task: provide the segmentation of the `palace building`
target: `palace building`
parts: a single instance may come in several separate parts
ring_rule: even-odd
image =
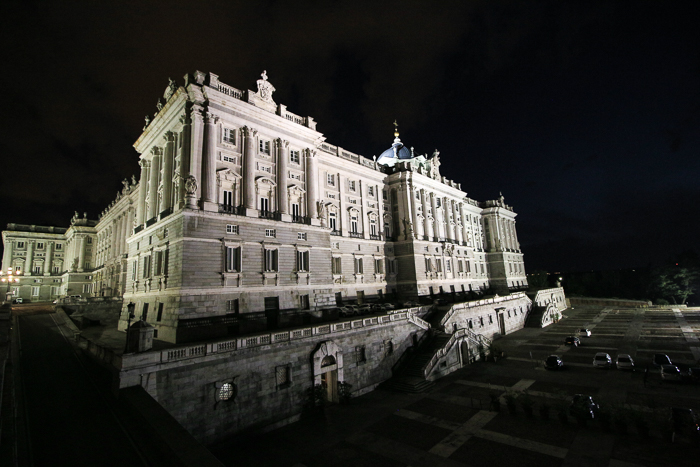
[[[317,313],[341,303],[375,300],[404,300],[444,294],[467,297],[487,290],[504,294],[527,287],[523,258],[516,235],[515,212],[502,198],[479,202],[467,197],[460,184],[440,174],[440,153],[419,154],[403,144],[396,130],[392,145],[373,160],[328,143],[313,118],[295,115],[273,100],[274,88],[264,72],[255,91],[241,90],[222,83],[215,74],[198,72],[186,75],[183,87],[171,81],[134,146],[140,157],[141,172],[138,182],[132,177],[97,221],[75,215],[68,229],[10,224],[4,234],[3,272],[9,267],[23,276],[16,295],[35,301],[70,295],[85,297],[124,297],[120,329],[127,327],[126,303],[136,303],[136,315],[155,327],[157,339],[176,342],[226,335],[237,322],[252,314],[274,327],[288,311],[305,310]]]

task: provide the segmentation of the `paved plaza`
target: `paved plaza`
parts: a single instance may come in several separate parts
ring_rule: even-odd
[[[309,414],[299,422],[264,435],[240,435],[210,448],[225,465],[317,467],[324,466],[475,466],[490,465],[549,466],[623,466],[696,465],[700,447],[683,438],[672,444],[663,431],[668,406],[689,407],[700,411],[700,385],[663,383],[649,362],[653,353],[666,353],[677,363],[694,364],[700,359],[700,309],[680,309],[577,307],[565,311],[561,321],[544,329],[526,328],[496,341],[507,357],[496,362],[479,362],[443,378],[426,394],[405,394],[382,389],[352,400],[350,404],[325,407],[324,411]],[[605,426],[597,419],[582,425],[569,415],[564,424],[557,416],[558,407],[568,406],[571,396],[578,393],[591,394],[604,408],[626,413],[627,424]],[[596,352],[607,352],[614,359],[618,353],[629,353],[638,367],[636,372],[594,369],[591,363]],[[506,394],[522,394],[522,390],[534,402],[534,416],[528,419],[519,403],[515,414],[511,414],[504,404]],[[564,338],[584,326],[593,332],[578,348],[563,346]],[[551,372],[543,370],[542,359],[551,354],[561,355],[567,368],[563,371]],[[490,410],[489,401],[493,394],[501,398],[500,412]],[[544,420],[537,410],[542,403],[551,406],[550,418]],[[634,421],[641,416],[647,421],[650,431],[646,435]],[[644,369],[648,364],[649,373],[645,383]]]

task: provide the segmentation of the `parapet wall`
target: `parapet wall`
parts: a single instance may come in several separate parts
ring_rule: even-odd
[[[383,381],[391,377],[391,368],[407,348],[426,331],[427,327],[408,310],[388,315],[374,316],[304,328],[247,336],[232,340],[122,356],[120,387],[141,386],[201,442],[209,444],[244,430],[260,430],[279,426],[297,420],[310,401],[310,390],[323,379],[350,384],[353,397],[370,391]],[[224,383],[232,384],[235,396],[232,400],[222,401],[217,399],[218,392]]]

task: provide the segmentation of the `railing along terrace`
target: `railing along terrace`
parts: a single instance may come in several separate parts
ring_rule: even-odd
[[[363,232],[351,232],[353,231],[349,232],[349,236],[353,238],[363,238]]]
[[[499,303],[507,301],[516,300],[523,298],[527,298],[526,294],[522,292],[519,292],[508,295],[495,297],[487,299],[482,299],[454,304],[441,320],[440,323],[440,327],[444,328],[445,323],[453,316],[456,311],[463,310],[469,308],[491,304]]]
[[[316,326],[285,330],[281,330],[239,337],[229,340],[168,349],[160,351],[143,352],[138,354],[138,365],[135,361],[134,367],[142,365],[171,362],[193,358],[202,357],[266,345],[271,345],[282,342],[287,342],[362,328],[385,325],[402,321],[408,321],[425,329],[429,329],[429,324],[415,315],[420,312],[430,307],[415,307],[408,309],[393,310],[385,315],[377,316],[368,316],[341,322],[320,324]],[[129,368],[128,357],[132,354],[125,354],[122,359],[123,365]],[[142,359],[149,354],[155,358]]]
[[[331,230],[330,233],[330,235],[335,236],[341,236],[342,234],[342,230]]]
[[[219,82],[218,85],[218,90],[223,93],[230,96],[240,100],[241,99],[243,94],[242,91],[235,88],[231,86]]]
[[[225,204],[219,204],[219,213],[226,213],[230,214],[241,215],[243,214],[244,206],[240,205],[241,206],[236,206]]]

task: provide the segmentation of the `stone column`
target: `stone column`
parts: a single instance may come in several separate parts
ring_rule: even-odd
[[[383,204],[383,195],[381,191],[378,191],[381,189],[379,185],[375,185],[375,190],[377,202],[378,216],[378,224],[377,228],[378,230],[377,234],[382,238],[386,240],[384,233]]]
[[[124,254],[128,253],[126,240],[130,235],[130,226],[132,222],[131,219],[132,217],[131,212],[131,208],[127,208],[124,216],[124,220],[122,238],[120,250],[120,254]]]
[[[141,172],[139,182],[139,190],[137,208],[137,218],[136,220],[137,226],[143,225],[145,222],[145,200],[147,188],[148,172],[148,162],[142,158],[139,162],[139,164],[141,167]]]
[[[172,191],[173,169],[174,147],[174,134],[171,132],[167,132],[165,136],[166,142],[163,161],[163,193],[160,210],[162,212],[172,208]],[[121,245],[120,247],[120,253],[121,251]]]
[[[180,153],[179,192],[179,199],[181,203],[179,207],[185,206],[185,180],[190,172],[191,137],[191,119],[187,113],[181,116],[180,118],[183,123],[183,127],[181,136],[182,140]]]
[[[201,178],[203,183],[202,196],[202,209],[209,211],[218,211],[217,203],[216,184],[216,143],[217,129],[216,125],[219,117],[207,111],[204,120],[204,132],[205,138],[202,162],[202,173]]]
[[[114,226],[114,236],[115,240],[114,245],[115,246],[113,254],[114,257],[118,257],[120,253],[121,244],[122,226],[122,216],[116,219]]]
[[[86,236],[82,235],[79,237],[78,246],[77,244],[78,250],[78,259],[79,257],[77,272],[83,272],[84,270],[85,247],[85,237]]]
[[[148,199],[149,199],[148,206],[147,217],[146,221],[150,220],[158,215],[157,208],[158,210],[158,190],[160,170],[160,148],[153,148],[151,161]]]
[[[289,141],[278,139],[277,138],[276,143],[278,159],[277,162],[277,170],[278,206],[278,210],[282,216],[282,221],[289,221],[288,214],[288,191],[287,182],[288,178],[287,169],[289,157]]]
[[[439,218],[437,206],[436,201],[436,197],[435,193],[430,193],[431,206],[433,219],[433,237],[439,237],[440,235],[439,222]]]
[[[426,200],[426,193],[425,189],[420,189],[420,195],[421,199],[422,211],[424,217],[423,224],[423,233],[424,237],[428,237],[430,229],[429,229],[428,206]]]
[[[27,243],[27,255],[25,259],[25,270],[24,275],[33,275],[32,266],[33,259],[34,241],[30,239]]]
[[[450,200],[453,217],[454,225],[452,229],[453,231],[453,239],[456,241],[460,241],[459,234],[459,228],[458,226],[460,222],[460,218],[458,209],[457,204],[454,200]]]
[[[517,236],[517,231],[515,226],[515,222],[514,220],[512,225],[513,229],[513,237],[515,244],[517,250],[520,251],[520,245]]]
[[[312,225],[320,225],[318,219],[317,200],[318,202],[317,191],[317,180],[318,172],[316,151],[311,149],[307,149],[306,154],[306,178],[307,212],[312,221],[311,220]]]
[[[256,140],[257,130],[248,127],[244,127],[245,143],[245,149],[244,160],[242,165],[243,177],[243,204],[246,210],[246,216],[250,210],[250,215],[257,216],[256,207],[255,170]]]
[[[191,111],[191,125],[188,149],[189,153],[189,174],[195,178],[196,182],[195,204],[198,204],[202,196],[202,184],[201,175],[202,171],[203,141],[204,134],[203,111],[202,107],[193,107]]]
[[[417,206],[415,198],[416,191],[414,185],[409,182],[408,187],[409,207],[411,212],[412,228],[412,237],[416,239],[418,230],[417,226],[419,222]]]
[[[357,180],[357,188],[360,194],[360,210],[361,222],[363,238],[368,239],[370,234],[369,229],[369,224],[368,220],[366,202],[363,191],[363,187],[362,180]]]
[[[2,263],[2,270],[4,274],[10,266],[12,267],[11,261],[12,257],[12,253],[14,246],[14,241],[9,239],[4,245],[4,249]]]
[[[46,252],[44,264],[44,275],[47,276],[51,275],[51,268],[53,248],[53,242],[46,242]]]

